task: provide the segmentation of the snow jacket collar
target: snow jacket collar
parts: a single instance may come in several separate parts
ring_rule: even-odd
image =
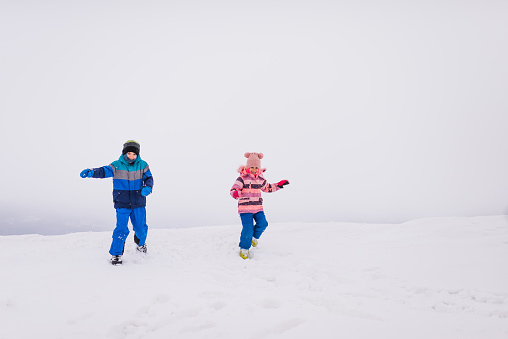
[[[140,161],[141,159],[139,155],[132,161],[129,160],[126,155],[121,155],[119,159],[119,161],[127,165],[133,165]]]
[[[266,171],[266,168],[258,169],[258,170],[254,175],[250,173],[250,169],[243,165],[239,167],[238,172],[243,176],[250,176],[254,178],[256,178],[258,177]]]

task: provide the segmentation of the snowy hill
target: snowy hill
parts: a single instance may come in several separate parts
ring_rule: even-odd
[[[70,234],[58,236],[25,235],[0,237],[0,318],[2,322],[1,338],[292,338],[508,338],[508,220],[502,216],[491,217],[426,219],[395,225],[333,223],[305,224],[271,224],[249,260],[242,260],[237,253],[240,226],[207,227],[183,229],[151,229],[148,241],[149,253],[145,256],[136,252],[130,233],[122,267],[113,267],[108,263],[111,232]]]

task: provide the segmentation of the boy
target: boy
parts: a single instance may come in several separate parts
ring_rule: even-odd
[[[83,170],[79,175],[83,178],[104,178],[113,177],[113,196],[114,206],[116,210],[117,223],[112,237],[113,239],[109,253],[112,255],[110,261],[112,265],[122,265],[122,256],[124,252],[125,242],[129,233],[128,222],[130,218],[135,233],[134,240],[137,246],[137,251],[144,253],[148,252],[146,242],[148,227],[146,223],[146,198],[152,191],[154,182],[148,164],[139,157],[140,149],[140,144],[133,140],[129,140],[124,143],[122,153],[119,159],[113,162],[109,165],[98,168],[88,169]]]

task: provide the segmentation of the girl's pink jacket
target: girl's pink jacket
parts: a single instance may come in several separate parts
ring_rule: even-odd
[[[280,188],[275,184],[269,184],[262,175],[267,169],[261,169],[254,175],[251,174],[248,168],[241,166],[237,171],[241,174],[236,180],[230,191],[232,197],[234,191],[238,191],[239,195],[238,204],[238,214],[247,213],[255,213],[263,211],[261,192],[271,193],[279,190]]]

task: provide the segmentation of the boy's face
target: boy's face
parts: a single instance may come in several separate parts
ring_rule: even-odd
[[[259,169],[258,167],[250,167],[249,169],[252,175],[253,173],[253,175],[256,174]]]
[[[137,156],[136,153],[132,152],[127,152],[126,155],[130,160],[135,160]]]

